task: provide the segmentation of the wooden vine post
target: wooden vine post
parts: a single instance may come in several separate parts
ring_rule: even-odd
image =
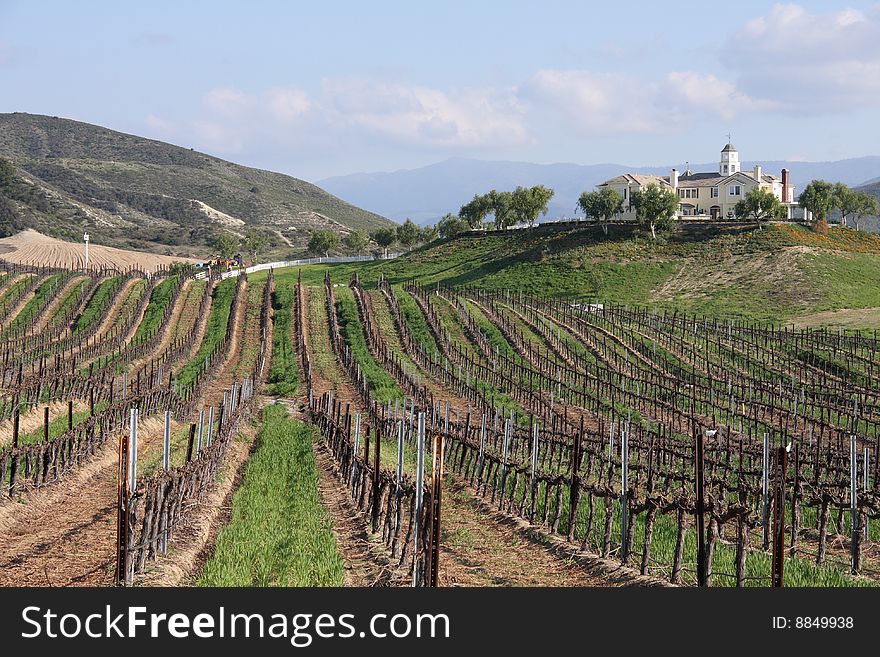
[[[128,537],[129,533],[128,522],[129,518],[128,471],[128,438],[123,435],[119,437],[118,454],[117,497],[118,501],[117,510],[117,539],[116,562],[116,584],[123,587],[126,583],[129,561],[128,548]]]
[[[704,521],[705,504],[704,495],[704,443],[702,434],[697,426],[694,430],[695,450],[694,466],[695,472],[695,484],[696,504],[695,508],[697,541],[697,579],[699,588],[707,586],[705,530]]]
[[[428,585],[436,588],[439,584],[439,562],[441,526],[442,479],[444,474],[445,452],[444,434],[438,432],[434,437],[432,471],[432,487],[431,504],[432,508],[431,519],[431,529],[429,537],[427,572],[429,580]]]
[[[787,454],[787,448],[781,446],[776,449],[774,480],[773,534],[772,573],[772,586],[775,588],[784,586],[785,530],[785,485]]]

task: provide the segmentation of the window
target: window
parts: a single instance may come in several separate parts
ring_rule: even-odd
[[[722,165],[722,173],[727,173],[728,169],[728,166],[726,165]]]
[[[719,197],[719,188],[716,186],[710,188],[710,196],[711,198],[715,198]]]
[[[679,188],[678,193],[679,197],[683,199],[697,199],[699,196],[699,188]]]
[[[622,197],[625,201],[627,198],[627,188],[623,188],[622,193]]]
[[[729,196],[740,196],[741,194],[741,186],[739,185],[730,185],[728,189],[728,192]]]

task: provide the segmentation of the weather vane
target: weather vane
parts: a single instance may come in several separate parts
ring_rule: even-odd
[[[728,143],[729,145],[731,142],[731,133],[727,133]]]

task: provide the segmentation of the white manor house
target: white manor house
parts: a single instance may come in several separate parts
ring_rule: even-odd
[[[751,190],[757,187],[768,189],[778,198],[785,208],[787,219],[803,218],[803,210],[799,208],[794,196],[794,185],[790,182],[788,169],[783,169],[780,176],[764,173],[759,165],[748,171],[741,171],[738,151],[730,142],[723,148],[717,171],[697,173],[687,170],[682,173],[673,168],[668,176],[663,176],[627,173],[615,177],[600,184],[597,188],[611,188],[618,192],[624,200],[624,211],[619,218],[626,220],[634,220],[636,215],[631,199],[632,192],[652,184],[675,191],[680,199],[679,216],[684,217],[723,220],[733,219],[735,215],[735,205]]]

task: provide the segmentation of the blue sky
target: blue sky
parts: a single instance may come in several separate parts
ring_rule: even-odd
[[[0,111],[25,111],[73,118],[186,146],[245,164],[276,170],[311,180],[354,172],[417,167],[454,156],[544,162],[651,164],[714,161],[729,131],[744,159],[829,160],[880,153],[880,2],[666,2],[382,2],[68,2],[0,0]]]

